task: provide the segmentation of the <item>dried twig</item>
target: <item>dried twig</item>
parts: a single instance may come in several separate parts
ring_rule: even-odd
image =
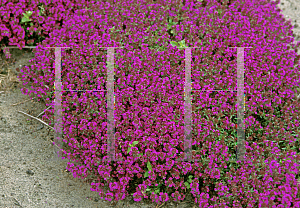
[[[22,207],[18,201],[14,198],[13,198],[15,202],[16,205],[20,207]]]
[[[54,128],[48,125],[48,124],[41,120],[37,118],[25,113],[21,111],[17,111],[24,114],[39,121],[43,123],[45,125],[49,127],[54,130]]]
[[[156,208],[161,208],[165,203],[166,202],[163,203],[159,206],[158,204]]]
[[[31,100],[30,98],[29,100],[27,100],[14,104],[10,105],[13,106],[24,103]]]
[[[43,123],[45,125],[51,128],[49,129],[52,130],[50,129],[54,130],[54,128],[48,125],[48,124],[41,120],[37,118],[23,112],[21,111],[17,111],[24,114],[39,121]],[[58,147],[54,142],[54,145],[60,149],[60,147]]]
[[[37,118],[44,113],[45,113],[45,110],[47,110],[52,106],[50,106],[42,112],[37,116]]]

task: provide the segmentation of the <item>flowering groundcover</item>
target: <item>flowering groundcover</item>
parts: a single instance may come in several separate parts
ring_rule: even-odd
[[[132,2],[128,1],[119,2],[97,2],[86,9],[79,9],[67,18],[62,28],[56,29],[37,48],[33,66],[22,68],[24,84],[32,82],[32,91],[28,92],[24,88],[24,93],[37,95],[50,106],[54,94],[45,85],[54,86],[54,52],[42,47],[69,47],[73,49],[62,52],[63,61],[62,76],[63,89],[105,89],[106,75],[106,52],[97,47],[116,46],[124,46],[124,49],[115,49],[115,84],[116,156],[124,160],[110,163],[102,162],[102,158],[107,156],[106,111],[105,92],[69,92],[63,93],[65,157],[80,164],[68,164],[68,169],[74,176],[93,180],[91,190],[99,192],[100,196],[108,200],[120,200],[132,193],[136,202],[144,197],[160,203],[167,200],[181,200],[185,198],[184,190],[189,189],[200,207],[248,207],[267,206],[274,207],[299,206],[300,196],[295,176],[299,176],[299,100],[294,99],[296,88],[299,84],[299,58],[289,45],[293,42],[290,25],[280,17],[273,2],[261,1],[184,1],[159,1],[150,4],[145,1]],[[193,89],[236,89],[236,79],[237,59],[236,49],[228,47],[253,47],[245,50],[245,92],[246,109],[245,116],[246,154],[247,160],[244,164],[232,162],[235,152],[236,96],[234,92],[210,92],[201,91],[193,92],[193,162],[181,162],[175,159],[184,158],[183,147],[183,123],[184,51],[172,46],[171,41],[179,42],[184,41],[185,46],[200,47],[200,49],[192,49],[192,73]],[[50,123],[53,119],[53,112],[49,109],[44,117]],[[104,194],[102,186],[110,187],[110,192]]]

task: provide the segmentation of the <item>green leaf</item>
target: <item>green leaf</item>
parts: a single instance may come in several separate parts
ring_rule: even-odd
[[[152,167],[150,162],[148,160],[147,165],[148,170],[152,171]]]
[[[154,191],[156,192],[154,193],[159,194],[160,190],[160,188],[159,188]]]
[[[98,40],[96,40],[95,42],[94,40],[94,45],[97,45],[98,44]]]
[[[39,6],[40,10],[39,9],[39,14],[41,17],[44,13],[45,9],[44,10],[43,5]]]
[[[178,43],[180,43],[180,47],[187,47],[185,43],[185,40],[182,40]]]
[[[32,21],[30,18],[31,14],[32,16],[32,11],[25,11],[27,12],[23,13],[23,16],[21,20],[21,23]]]
[[[115,26],[114,25],[113,27],[109,29],[112,31],[115,29]]]
[[[172,41],[170,42],[173,47],[178,46],[180,45],[176,42],[174,41]]]
[[[26,14],[23,13],[25,17],[26,16],[29,18],[32,14],[34,12],[30,11],[26,11]]]
[[[146,171],[144,175],[144,177],[148,177],[149,175],[148,171]]]
[[[146,30],[145,32],[149,32],[147,31],[149,30],[151,26],[149,26]]]
[[[128,147],[127,153],[129,153],[131,151],[131,147]]]
[[[134,141],[132,145],[133,146],[134,146],[139,143],[138,141]]]
[[[32,20],[24,16],[21,20],[21,23],[30,22]]]
[[[186,185],[188,189],[190,188],[190,184],[187,182],[183,183]]]

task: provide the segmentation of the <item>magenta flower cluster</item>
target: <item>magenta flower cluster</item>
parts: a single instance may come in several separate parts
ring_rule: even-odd
[[[66,1],[62,0],[55,0],[51,1],[45,0],[20,0],[16,1],[12,0],[1,0],[0,15],[0,43],[1,47],[10,46],[18,46],[21,50],[26,45],[38,45],[42,39],[48,38],[50,33],[56,28],[61,28],[62,25],[65,18],[73,14],[78,9],[94,4],[94,1],[84,0],[70,0]],[[30,22],[22,22],[21,20],[28,11],[32,12],[29,18]],[[3,50],[5,53],[7,58],[12,58],[8,48]]]
[[[62,72],[63,89],[94,90],[105,90],[105,84],[107,79],[106,50],[98,47],[125,47],[121,49],[115,49],[115,92],[116,158],[124,160],[110,163],[101,161],[107,157],[107,135],[106,92],[64,92],[62,105],[64,109],[64,142],[68,145],[63,151],[65,157],[73,161],[67,168],[74,176],[84,179],[92,177],[91,189],[107,200],[121,200],[131,193],[137,202],[146,197],[158,203],[170,200],[180,201],[184,199],[188,190],[192,193],[199,207],[300,207],[300,187],[296,179],[299,174],[299,100],[294,99],[299,85],[299,56],[295,53],[299,44],[292,44],[293,40],[290,23],[285,21],[275,8],[277,2],[248,0],[237,1],[221,0],[184,1],[160,0],[150,3],[145,0],[133,1],[119,1],[96,2],[85,9],[77,9],[73,15],[66,16],[61,28],[53,29],[50,34],[36,49],[32,67],[23,67],[20,77],[25,84],[32,83],[32,90],[22,89],[25,94],[34,94],[49,105],[53,105],[53,90],[45,88],[54,84],[54,51],[43,47],[70,47],[71,50],[62,50],[63,63]],[[184,51],[170,45],[170,41],[183,41],[190,47],[201,47],[192,51],[192,71],[193,89],[198,90],[231,89],[236,90],[237,49],[228,47],[253,47],[245,50],[245,79],[246,109],[245,114],[246,163],[232,163],[232,157],[235,153],[235,138],[236,92],[217,92],[197,91],[193,92],[193,162],[179,162],[177,158],[184,158]],[[50,123],[53,119],[53,110],[48,110],[43,117]],[[127,150],[134,141],[139,141],[128,154]],[[104,192],[103,187],[109,188],[108,192]]]

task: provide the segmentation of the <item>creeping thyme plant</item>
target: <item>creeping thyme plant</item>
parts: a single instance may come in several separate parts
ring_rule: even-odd
[[[33,85],[31,90],[24,88],[23,93],[38,97],[49,106],[53,104],[53,90],[44,86],[54,86],[54,50],[46,50],[42,47],[70,47],[72,50],[62,50],[62,77],[63,89],[106,90],[107,71],[106,64],[106,50],[98,47],[125,47],[115,49],[114,61],[115,81],[115,140],[116,158],[123,161],[104,162],[103,158],[107,157],[107,109],[105,91],[91,92],[63,92],[62,103],[64,110],[64,157],[70,159],[67,168],[76,177],[88,180],[91,185],[91,189],[107,200],[122,200],[129,195],[133,195],[135,202],[145,198],[160,203],[170,200],[183,200],[189,191],[199,207],[300,207],[300,186],[296,183],[299,176],[299,100],[295,99],[299,85],[299,56],[295,53],[299,44],[292,44],[293,40],[290,23],[284,20],[275,6],[280,2],[249,0],[195,0],[117,1],[109,0],[74,3],[55,3],[68,12],[51,11],[50,4],[44,2],[42,12],[25,13],[21,24],[37,20],[39,15],[49,15],[55,13],[52,21],[45,19],[48,25],[52,23],[57,26],[37,45],[32,66],[22,68],[20,77],[24,82]],[[237,93],[226,91],[213,92],[205,91],[192,91],[193,130],[192,161],[186,162],[177,160],[184,157],[184,84],[185,56],[182,47],[200,47],[192,49],[192,84],[194,90],[236,90],[237,49],[232,47],[253,47],[244,51],[245,85],[245,144],[247,160],[243,163],[235,161],[236,153],[236,128],[237,120],[236,105]],[[49,109],[42,118],[53,125],[54,110]],[[106,193],[104,187],[110,189]],[[40,29],[46,26],[41,24]]]

